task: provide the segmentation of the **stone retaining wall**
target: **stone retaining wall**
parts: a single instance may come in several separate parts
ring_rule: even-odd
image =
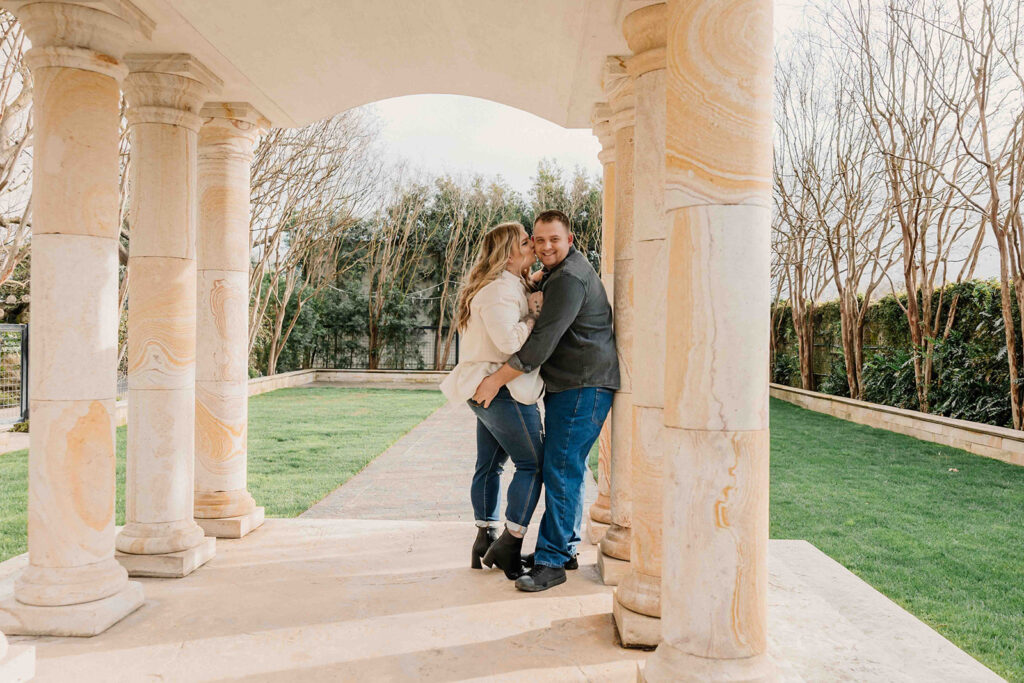
[[[283,388],[288,388],[317,383],[344,385],[355,385],[394,386],[394,388],[414,388],[437,389],[440,383],[447,375],[448,371],[400,371],[384,370],[376,371],[329,369],[306,369],[269,376],[249,379],[249,397]],[[116,405],[118,427],[127,423],[127,401],[120,401]]]
[[[825,413],[846,420],[915,437],[919,439],[963,449],[976,454],[1017,465],[1024,465],[1024,432],[968,421],[938,416],[876,404],[771,383],[770,388],[771,396],[817,412]]]

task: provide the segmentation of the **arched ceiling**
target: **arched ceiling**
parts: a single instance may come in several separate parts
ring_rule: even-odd
[[[409,94],[437,93],[476,96],[519,108],[566,127],[589,127],[593,104],[601,99],[601,73],[606,56],[629,54],[620,30],[622,16],[651,0],[134,0],[134,4],[155,23],[151,38],[132,47],[133,52],[192,53],[225,83],[217,100],[250,102],[277,126],[299,126],[369,102]]]

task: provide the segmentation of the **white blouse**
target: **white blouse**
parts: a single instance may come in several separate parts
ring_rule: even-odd
[[[470,317],[466,328],[460,336],[459,345],[460,361],[440,386],[449,401],[464,401],[472,397],[483,379],[496,371],[516,352],[520,349],[530,334],[531,328],[526,322],[528,302],[522,279],[505,270],[500,276],[477,292],[470,305]],[[513,398],[522,404],[536,404],[543,394],[543,383],[537,370],[517,377],[506,385]]]

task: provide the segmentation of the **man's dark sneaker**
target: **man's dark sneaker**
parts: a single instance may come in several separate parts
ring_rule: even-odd
[[[523,575],[516,579],[516,588],[522,591],[529,592],[536,592],[543,591],[566,582],[566,574],[565,569],[561,568],[538,565],[531,573]]]
[[[578,570],[578,555],[573,555],[573,557],[562,566],[566,570]],[[524,567],[531,570],[534,566],[534,553],[531,553],[522,557]]]

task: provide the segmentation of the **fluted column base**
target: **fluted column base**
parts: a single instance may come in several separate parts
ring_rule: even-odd
[[[635,612],[623,606],[617,596],[621,589],[621,584],[613,601],[613,616],[620,643],[624,648],[653,649],[661,642],[661,622],[659,618]]]
[[[173,522],[157,523],[128,522],[116,538],[116,549],[122,553],[151,555],[181,552],[192,548],[202,543],[205,534],[192,518]]]
[[[639,680],[651,683],[666,681],[734,682],[758,683],[778,680],[775,667],[767,655],[763,654],[748,658],[732,659],[705,658],[687,653],[680,649],[663,641],[648,659],[640,674]]]
[[[203,529],[207,536],[234,539],[242,538],[263,524],[265,519],[265,507],[255,507],[247,513],[239,516],[218,518],[196,518],[196,523]]]
[[[128,572],[129,576],[156,578],[181,578],[188,575],[213,558],[216,553],[216,539],[212,537],[204,537],[198,544],[183,551],[159,554],[138,554],[118,553],[114,556]]]
[[[661,577],[643,573],[637,570],[636,566],[631,564],[632,569],[630,574],[622,580],[616,593],[617,599],[625,607],[635,612],[657,618],[661,617]]]
[[[59,607],[91,602],[111,596],[124,589],[127,582],[127,574],[111,556],[102,561],[87,565],[71,567],[43,567],[30,564],[15,581],[15,594],[19,602],[26,605],[49,607]]]
[[[612,523],[600,543],[600,549],[603,554],[621,560],[628,562],[630,560],[631,544],[631,528],[614,523]]]
[[[140,607],[144,601],[142,586],[139,582],[128,581],[122,590],[105,598],[85,603],[52,607],[29,605],[19,602],[12,595],[0,602],[0,631],[10,635],[54,636],[67,637],[90,637],[103,632]]]
[[[220,519],[240,516],[248,514],[255,509],[255,501],[246,488],[226,491],[194,491],[194,516],[198,519]]]
[[[129,576],[167,578],[180,578],[189,574],[214,556],[216,546],[214,538],[207,538],[203,529],[191,519],[165,523],[149,523],[129,522],[116,537],[117,553],[114,558],[128,571]]]

